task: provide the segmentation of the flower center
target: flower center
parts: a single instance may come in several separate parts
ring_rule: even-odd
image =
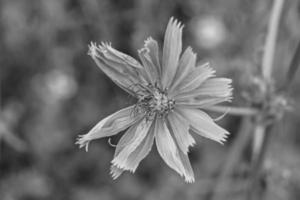
[[[152,120],[157,113],[158,118],[159,117],[165,117],[168,113],[174,109],[175,104],[175,100],[173,99],[169,99],[167,93],[167,91],[162,91],[158,86],[154,86],[150,84],[146,86],[142,86],[140,91],[137,92],[138,100],[138,101],[135,108],[138,113],[145,113],[148,119]]]

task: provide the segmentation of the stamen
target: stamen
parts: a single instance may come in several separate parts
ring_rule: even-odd
[[[153,120],[156,115],[160,118],[167,116],[169,112],[173,110],[175,105],[175,100],[173,99],[169,99],[167,93],[167,89],[166,89],[162,91],[158,86],[159,85],[155,83],[154,85],[150,84],[146,85],[140,85],[139,89],[136,93],[138,97],[138,101],[135,107],[135,112],[141,114],[139,113],[143,113],[145,114],[147,119],[149,120]]]

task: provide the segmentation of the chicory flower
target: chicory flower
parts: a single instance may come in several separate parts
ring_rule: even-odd
[[[216,124],[212,118],[201,109],[226,101],[230,101],[232,93],[231,79],[215,77],[215,72],[208,63],[198,66],[196,64],[196,55],[189,46],[182,54],[182,33],[183,25],[172,17],[168,23],[165,35],[162,56],[160,56],[158,43],[150,37],[146,40],[143,48],[138,51],[141,63],[129,56],[116,50],[108,42],[97,45],[93,42],[89,47],[89,54],[101,70],[119,86],[137,99],[137,103],[121,110],[103,119],[86,134],[79,137],[77,143],[88,150],[88,145],[92,140],[115,135],[124,130],[126,131],[116,146],[115,154],[111,164],[111,174],[114,179],[118,178],[125,170],[135,172],[139,164],[148,154],[155,142],[159,154],[168,166],[184,177],[186,182],[194,182],[194,174],[188,157],[189,147],[194,145],[195,141],[191,133],[197,134],[220,143],[224,142],[229,133],[224,129]]]

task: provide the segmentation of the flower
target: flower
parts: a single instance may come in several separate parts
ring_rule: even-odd
[[[194,182],[194,174],[188,157],[189,147],[194,145],[195,141],[190,132],[194,133],[218,142],[223,143],[229,133],[215,123],[213,119],[200,109],[231,100],[231,79],[223,78],[215,78],[215,71],[211,69],[208,63],[196,67],[196,54],[188,46],[181,56],[182,46],[182,33],[183,25],[173,18],[170,18],[165,34],[162,58],[159,57],[159,50],[158,43],[150,37],[146,40],[143,48],[138,51],[141,63],[131,57],[116,50],[107,42],[97,46],[94,42],[89,47],[89,54],[101,70],[119,86],[130,94],[137,98],[137,103],[121,110],[103,119],[85,135],[80,135],[76,143],[81,147],[85,147],[88,151],[88,145],[92,140],[115,135],[124,130],[126,131],[116,146],[115,154],[111,164],[111,173],[114,180],[127,170],[134,173],[139,164],[147,155],[155,142],[160,155],[167,165],[185,178],[185,182]]]

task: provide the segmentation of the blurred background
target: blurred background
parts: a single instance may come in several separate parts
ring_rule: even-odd
[[[241,117],[228,115],[218,123],[231,132],[228,142],[223,146],[196,136],[197,145],[191,149],[190,159],[195,172],[196,183],[187,184],[173,171],[167,167],[157,154],[156,148],[143,160],[135,174],[125,173],[117,180],[113,181],[109,174],[110,163],[115,149],[104,139],[92,142],[88,153],[74,145],[77,135],[85,133],[104,117],[135,102],[132,98],[105,76],[87,54],[89,42],[111,41],[114,48],[137,58],[137,49],[141,48],[145,39],[150,35],[162,45],[165,28],[170,17],[174,16],[185,24],[183,35],[184,48],[190,44],[198,55],[198,63],[210,61],[219,76],[232,78],[234,82],[234,106],[248,106],[244,93],[252,94],[250,86],[254,75],[259,74],[262,53],[272,2],[271,0],[189,0],[183,1],[175,0],[46,0],[0,0],[0,71],[1,87],[0,122],[0,200],[66,200],[159,199],[163,200],[174,199],[210,199],[212,190],[215,186],[217,176],[221,171],[232,144],[241,132]],[[300,73],[297,73],[286,97],[292,104],[292,108],[275,126],[264,164],[264,199],[300,199],[300,104]],[[284,6],[280,25],[273,73],[276,86],[281,86],[300,37],[300,6],[298,0],[287,0]],[[222,199],[244,199],[244,173],[249,165],[249,153],[246,149],[234,172],[235,181],[222,190]],[[116,143],[121,136],[112,137],[112,143]]]

